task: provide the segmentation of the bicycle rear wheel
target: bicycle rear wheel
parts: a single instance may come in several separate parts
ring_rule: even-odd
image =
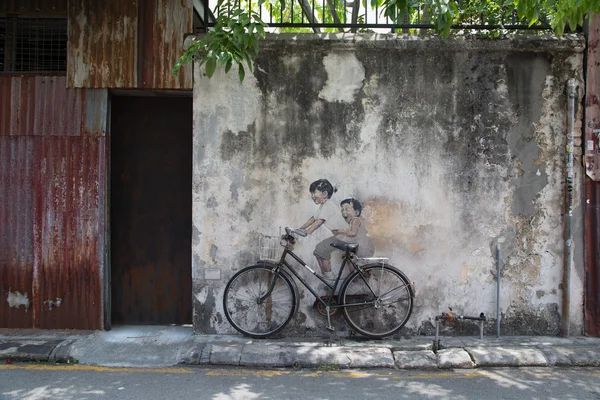
[[[257,338],[263,338],[275,334],[285,327],[292,317],[296,308],[296,293],[289,277],[281,273],[275,273],[271,266],[255,265],[244,269],[235,274],[227,284],[224,292],[223,303],[226,318],[235,329],[245,335]]]
[[[410,283],[403,273],[391,266],[384,264],[363,267],[361,271],[357,271],[348,278],[341,292],[341,300],[344,305],[344,316],[349,325],[362,335],[372,338],[382,338],[393,334],[402,328],[408,320],[412,312],[413,300],[413,293]]]

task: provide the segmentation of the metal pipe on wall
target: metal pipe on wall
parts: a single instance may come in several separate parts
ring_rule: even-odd
[[[573,203],[574,179],[574,117],[575,95],[575,79],[570,79],[567,84],[568,92],[568,127],[566,151],[567,156],[566,165],[566,202],[565,225],[565,249],[564,254],[563,287],[562,320],[561,332],[562,336],[569,336],[570,330],[570,275],[572,263],[572,225]]]
[[[497,243],[496,248],[497,270],[497,285],[496,308],[496,316],[497,314],[496,324],[497,338],[501,337],[500,336],[500,317],[501,319],[500,310],[500,272],[501,274],[500,267],[500,245],[501,244]]]

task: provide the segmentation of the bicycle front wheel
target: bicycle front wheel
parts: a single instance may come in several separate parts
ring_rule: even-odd
[[[236,330],[245,335],[257,338],[263,338],[275,334],[285,327],[294,314],[296,306],[296,293],[291,281],[286,275],[274,272],[273,267],[261,265],[255,265],[241,270],[232,277],[225,288],[223,301],[224,311],[227,319]]]
[[[411,315],[413,302],[413,293],[409,280],[399,271],[391,266],[383,264],[368,266],[354,272],[347,280],[341,293],[344,315],[349,325],[362,335],[372,338],[382,338],[393,334],[402,328],[406,323]]]

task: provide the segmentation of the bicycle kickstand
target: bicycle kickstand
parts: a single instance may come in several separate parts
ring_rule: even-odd
[[[328,323],[326,327],[326,329],[331,330],[329,331],[334,331],[335,329],[331,324],[330,312],[330,308],[328,305],[326,308],[327,315],[327,319]]]

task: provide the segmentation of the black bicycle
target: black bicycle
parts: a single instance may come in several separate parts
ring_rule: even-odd
[[[404,273],[387,263],[385,258],[358,259],[355,254],[358,244],[330,244],[336,248],[344,251],[343,262],[336,279],[332,284],[312,269],[299,257],[293,251],[297,236],[307,236],[303,232],[286,227],[280,243],[284,248],[279,262],[263,261],[238,271],[227,283],[224,293],[223,304],[226,318],[236,330],[245,335],[256,338],[266,338],[280,331],[289,323],[299,306],[299,294],[293,275],[316,297],[316,307],[322,314],[327,316],[327,329],[334,330],[331,324],[331,317],[338,309],[342,309],[347,322],[357,332],[369,338],[382,338],[394,334],[404,326],[411,315],[413,303],[413,289],[409,280]],[[332,295],[320,296],[299,274],[287,261],[289,255],[324,283]],[[347,264],[351,266],[352,271],[343,281],[341,277]],[[372,261],[365,265],[358,265],[359,260]],[[339,293],[335,295],[339,285]]]

